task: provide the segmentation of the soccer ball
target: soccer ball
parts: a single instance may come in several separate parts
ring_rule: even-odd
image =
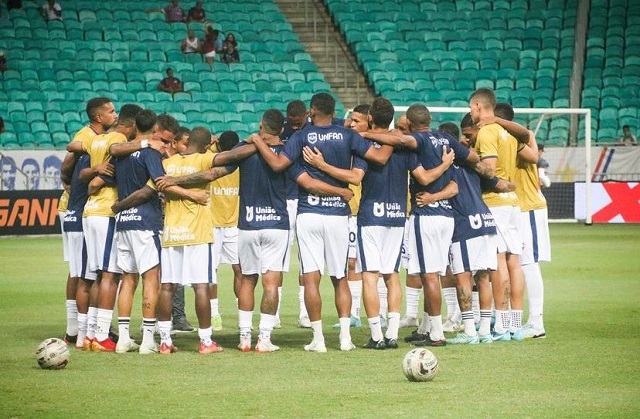
[[[437,373],[439,364],[435,355],[429,350],[425,348],[417,348],[408,352],[403,359],[403,371],[408,381],[417,382],[431,381]]]
[[[37,362],[40,368],[45,369],[61,369],[65,368],[69,361],[70,353],[66,343],[62,340],[57,338],[47,338],[37,348],[35,353]]]

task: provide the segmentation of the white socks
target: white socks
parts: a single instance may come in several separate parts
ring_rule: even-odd
[[[154,333],[156,325],[156,318],[143,318],[143,332],[142,345],[150,346],[154,344]]]
[[[161,341],[161,343],[163,343],[169,346],[173,345],[172,344],[172,340],[170,332],[171,332],[172,325],[172,321],[170,320],[168,321],[158,321],[158,330],[160,335]]]
[[[418,308],[420,296],[422,289],[418,288],[405,287],[406,303],[406,309],[405,316],[418,319]]]
[[[352,303],[351,308],[351,316],[360,319],[360,310],[362,294],[362,280],[354,281],[349,280],[347,281],[351,294]]]
[[[304,298],[305,287],[303,286],[299,286],[299,296],[298,294],[299,300],[299,316],[300,318],[304,317],[308,317],[308,312],[307,312],[305,303]]]
[[[388,304],[387,295],[388,291],[384,279],[380,276],[377,283],[377,288],[379,297],[380,307],[380,315],[383,319],[387,317],[388,308]]]
[[[324,345],[326,343],[325,342],[322,330],[322,320],[317,320],[319,321],[311,321],[311,326],[313,333],[313,342]],[[347,329],[349,326],[350,319],[346,318],[347,320]],[[342,327],[342,322],[341,325]],[[341,332],[342,334],[342,329]]]
[[[90,339],[94,339],[95,337],[97,317],[97,307],[89,307],[88,309],[87,320],[87,333],[86,337]]]
[[[76,300],[66,300],[67,323],[66,332],[67,336],[76,336],[78,333],[78,312],[77,307]]]
[[[431,341],[435,341],[444,340],[444,335],[442,323],[442,315],[436,316],[429,316],[430,328],[429,332]]]
[[[211,317],[214,317],[219,315],[219,301],[216,297],[216,299],[210,299]]]
[[[119,339],[123,339],[124,341],[129,340],[131,340],[130,333],[130,317],[118,317],[118,321]]]
[[[385,335],[386,339],[398,339],[398,334],[400,322],[400,312],[388,312],[388,326]]]
[[[372,318],[367,318],[369,326],[372,340],[377,341],[375,342],[382,340],[383,336],[380,322],[380,318],[381,317],[377,316]]]
[[[263,340],[270,340],[272,332],[276,323],[276,315],[271,315],[262,313],[260,314],[259,333],[259,338]]]
[[[202,344],[207,345],[211,345],[212,341],[212,327],[210,326],[209,328],[203,329],[199,328],[198,331],[198,335],[200,340]]]
[[[510,331],[511,319],[511,313],[507,310],[499,310],[495,309],[495,315],[496,319],[494,329],[496,333],[501,334]]]
[[[529,306],[529,318],[527,323],[536,328],[540,329],[544,328],[543,318],[544,290],[543,279],[541,273],[540,268],[538,263],[529,264],[521,267],[524,274]]]
[[[430,329],[430,317],[427,312],[423,312],[423,319],[418,328],[417,332],[421,334],[424,334],[429,333]]]
[[[460,310],[457,298],[457,292],[455,287],[449,287],[447,288],[442,288],[442,294],[446,304],[447,308],[447,318],[459,323],[461,319]]]
[[[97,308],[97,318],[95,332],[95,336],[96,340],[100,342],[106,340],[108,337],[109,332],[113,315],[113,310],[101,309]]]
[[[87,335],[87,326],[88,314],[78,313],[78,332],[76,344],[77,347],[82,347],[84,340]]]
[[[461,316],[464,329],[464,333],[468,336],[476,336],[477,334],[475,327],[475,324],[473,311],[464,311],[466,312],[461,312]]]
[[[240,331],[240,335],[250,335],[252,327],[252,321],[253,311],[247,311],[239,310],[239,321],[238,323]]]

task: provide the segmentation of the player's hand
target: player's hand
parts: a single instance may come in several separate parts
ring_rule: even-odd
[[[342,194],[341,196],[344,200],[348,202],[353,198],[354,194],[354,193],[351,189],[347,188],[342,188]]]
[[[162,154],[166,151],[167,146],[163,141],[159,140],[148,140],[148,147],[153,149],[157,151]]]
[[[316,148],[311,149],[308,145],[303,148],[303,156],[305,161],[312,166],[316,168],[320,168],[325,162],[322,153]]]
[[[254,144],[254,143],[262,141],[262,139],[258,134],[254,133],[254,134],[249,135],[244,141],[249,144]]]
[[[121,211],[119,205],[119,201],[116,201],[111,207],[112,212],[115,214],[119,213]]]
[[[115,167],[111,164],[107,162],[107,163],[100,164],[96,166],[95,165],[95,170],[98,175],[100,175],[112,177],[115,175]]]
[[[174,178],[165,175],[160,177],[155,180],[155,183],[159,190],[163,190],[167,188],[168,187],[177,185],[174,179]]]
[[[426,192],[420,192],[416,194],[416,202],[418,206],[418,207],[422,207],[426,205],[428,205],[436,201],[433,199],[433,195]]]
[[[455,158],[455,152],[447,147],[443,147],[442,152],[442,163],[444,163],[445,164],[447,168],[451,166],[452,165]]]
[[[196,191],[192,191],[191,194],[191,199],[198,204],[201,205],[205,206],[209,204],[209,191],[205,190],[200,190]]]

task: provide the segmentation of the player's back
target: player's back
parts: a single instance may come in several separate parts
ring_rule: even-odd
[[[517,140],[498,124],[489,124],[480,128],[477,138],[475,148],[482,160],[489,158],[497,158],[496,165],[495,176],[508,181],[514,181],[516,172],[516,162],[518,150],[518,144]],[[512,206],[517,205],[518,199],[516,193],[503,193],[487,192],[482,196],[489,207],[498,206]]]
[[[210,188],[211,205],[210,205],[213,221],[215,227],[230,227],[237,226],[239,214],[239,170],[219,178],[211,182]]]
[[[518,197],[518,203],[522,211],[526,211],[545,208],[547,205],[545,197],[542,194],[539,187],[540,181],[536,164],[524,161],[522,159],[518,159],[515,177],[515,192]]]

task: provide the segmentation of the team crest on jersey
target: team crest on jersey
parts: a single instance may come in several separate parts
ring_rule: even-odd
[[[254,210],[252,206],[246,206],[246,221],[250,222],[253,221],[254,215]]]
[[[311,205],[318,205],[320,201],[320,198],[317,196],[312,195],[308,195],[308,203]]]
[[[313,132],[309,132],[307,136],[307,140],[310,144],[314,144],[317,142],[318,136],[317,138],[317,133]]]

